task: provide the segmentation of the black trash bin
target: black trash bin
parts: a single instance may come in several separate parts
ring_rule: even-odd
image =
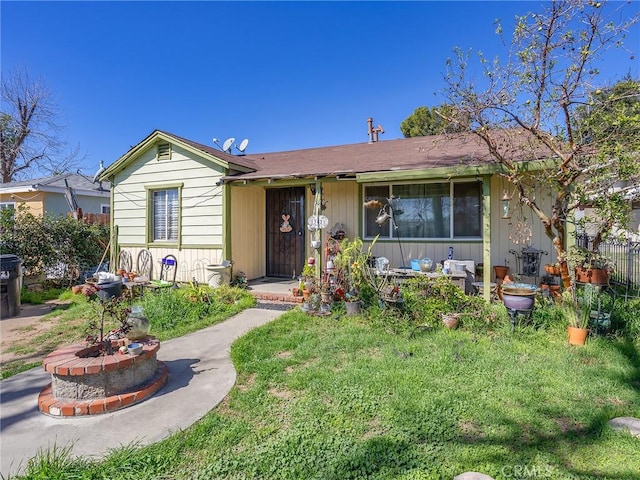
[[[22,280],[22,259],[15,255],[9,254],[0,255],[0,318],[13,317],[19,315],[21,307],[20,297]]]

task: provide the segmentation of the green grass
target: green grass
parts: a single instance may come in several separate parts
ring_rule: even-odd
[[[637,479],[640,471],[640,439],[610,430],[605,423],[615,416],[640,416],[640,356],[637,343],[617,338],[594,338],[585,347],[570,347],[561,328],[519,328],[512,335],[506,327],[481,333],[459,330],[430,329],[394,334],[362,317],[312,317],[296,311],[287,314],[239,339],[232,347],[232,357],[238,372],[237,384],[223,403],[191,427],[162,442],[143,448],[129,447],[113,452],[102,463],[70,459],[63,450],[34,458],[24,478],[38,479],[55,470],[55,478],[170,479],[449,479],[465,471],[480,471],[496,478],[595,479]]]
[[[11,361],[3,365],[1,369],[1,380],[5,379],[22,372],[41,366],[42,362],[33,362],[15,361]]]
[[[238,288],[222,287],[215,290],[208,289],[210,302],[192,302],[184,295],[189,289],[170,289],[157,293],[151,293],[135,301],[142,305],[151,324],[150,334],[156,336],[162,341],[181,336],[220,322],[255,304],[255,299],[246,291]],[[67,289],[57,299],[70,302],[59,306],[42,318],[41,322],[48,324],[46,329],[38,333],[36,326],[24,331],[23,339],[8,347],[5,351],[28,357],[22,360],[16,360],[0,365],[0,374],[4,379],[38,365],[42,362],[34,362],[34,358],[42,358],[63,344],[67,345],[84,341],[87,334],[86,328],[90,318],[99,318],[99,305],[97,301],[88,299],[83,295],[74,295]],[[118,326],[116,320],[110,319],[105,328],[106,332]]]
[[[69,289],[57,288],[49,288],[45,290],[39,291],[30,291],[25,288],[21,289],[21,303],[26,303],[35,305],[44,303],[48,300],[58,299],[62,297],[64,298],[68,298],[70,294]]]

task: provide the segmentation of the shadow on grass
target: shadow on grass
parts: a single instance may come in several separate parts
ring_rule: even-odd
[[[638,348],[630,339],[626,339],[622,342],[618,342],[614,344],[615,348],[624,356],[626,357],[633,368],[632,373],[620,379],[622,381],[628,384],[640,393],[640,353],[638,352]]]
[[[573,466],[573,460],[570,455],[577,449],[590,449],[601,439],[608,426],[610,418],[609,412],[603,411],[595,416],[589,424],[584,425],[562,416],[565,412],[548,412],[547,418],[554,420],[560,430],[557,434],[534,430],[526,423],[503,418],[502,426],[519,431],[523,431],[522,435],[490,436],[458,439],[457,442],[472,445],[482,445],[499,446],[504,453],[494,453],[484,457],[485,462],[503,465],[502,472],[526,471],[535,472],[543,478],[628,479],[626,480],[640,479],[640,473],[631,467],[625,471],[620,467],[620,473],[613,473],[597,466],[592,469],[583,469]],[[542,408],[540,414],[545,415]]]

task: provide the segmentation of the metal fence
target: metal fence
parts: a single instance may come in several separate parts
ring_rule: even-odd
[[[610,240],[601,242],[598,249],[600,254],[609,258],[614,262],[616,266],[611,278],[614,283],[625,287],[627,294],[640,296],[640,242],[628,240]],[[591,249],[593,238],[586,235],[581,235],[576,238],[576,242],[580,246]]]

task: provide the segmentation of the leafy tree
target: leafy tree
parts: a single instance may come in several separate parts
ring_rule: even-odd
[[[26,71],[18,70],[12,72],[3,72],[0,89],[2,104],[0,115],[0,172],[4,183],[37,174],[54,174],[68,171],[77,161],[77,151],[65,152],[67,145],[61,138],[63,127],[58,123],[59,115],[52,93],[41,80],[32,80]]]
[[[477,57],[483,74],[480,80],[474,80],[470,71],[470,53],[457,48],[455,58],[447,62],[446,100],[462,113],[456,118],[467,118],[467,128],[486,144],[493,160],[502,167],[503,175],[515,188],[519,202],[529,207],[541,222],[556,251],[561,267],[563,284],[567,287],[571,284],[566,258],[567,222],[572,221],[573,212],[587,201],[595,204],[597,214],[589,220],[596,226],[599,240],[609,232],[614,222],[624,229],[633,193],[630,189],[624,199],[611,188],[613,182],[622,179],[638,184],[640,163],[632,160],[634,143],[637,151],[637,139],[630,141],[627,132],[638,132],[638,115],[628,113],[629,94],[619,95],[622,84],[606,89],[593,87],[604,83],[599,77],[598,63],[612,47],[622,48],[625,35],[638,21],[637,15],[623,17],[621,10],[615,13],[623,20],[610,20],[606,3],[581,0],[558,0],[545,5],[542,12],[516,17],[515,28],[506,61],[489,60],[479,52]],[[546,158],[552,161],[553,167],[536,171],[515,158],[534,161]],[[551,205],[547,208],[539,193],[550,191]],[[502,27],[498,22],[496,32],[502,36]]]
[[[615,226],[626,225],[631,207],[630,200],[638,197],[638,152],[640,152],[640,81],[628,76],[610,88],[596,89],[587,105],[578,107],[576,122],[584,142],[593,145],[597,145],[597,152],[594,158],[596,164],[605,166],[605,168],[589,169],[589,182],[577,182],[575,193],[580,203],[589,205],[595,208],[601,226],[596,232],[594,243],[596,249],[603,236]],[[606,192],[605,196],[593,193],[593,185],[598,185],[599,192]],[[580,223],[593,222],[592,218],[585,218]],[[591,107],[597,105],[597,110]]]
[[[457,119],[458,112],[450,105],[442,105],[438,107],[431,108],[424,106],[416,108],[413,113],[402,122],[400,128],[405,138],[423,136],[433,135],[463,131],[467,122]]]

